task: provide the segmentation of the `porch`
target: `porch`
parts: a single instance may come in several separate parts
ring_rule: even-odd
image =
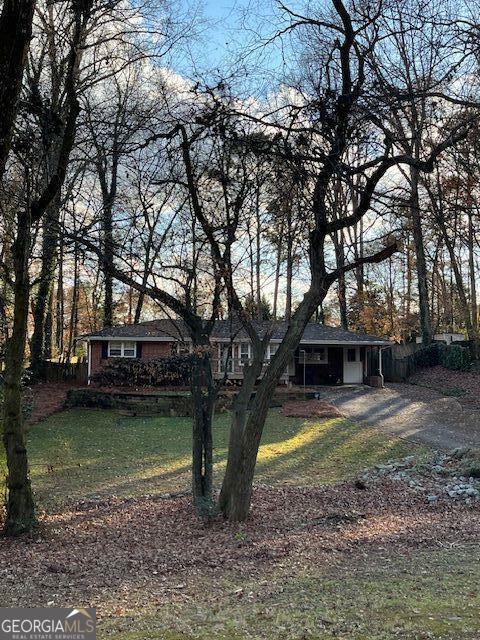
[[[378,347],[355,344],[347,345],[335,345],[308,343],[301,343],[285,370],[280,380],[281,384],[291,384],[301,387],[315,387],[321,385],[360,384],[367,382],[370,377],[378,374]],[[213,374],[217,378],[224,378],[233,382],[242,380],[245,365],[251,360],[251,348],[249,343],[243,343],[215,345],[212,361]],[[271,343],[267,348],[265,359],[260,378],[263,376],[265,370],[278,347],[277,343]]]
[[[362,384],[371,376],[376,374],[378,358],[376,359],[377,347],[354,345],[335,345],[301,344],[297,350],[294,357],[295,367],[292,382],[297,385],[306,386],[350,384]]]

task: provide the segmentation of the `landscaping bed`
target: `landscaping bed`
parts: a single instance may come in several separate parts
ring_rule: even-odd
[[[90,386],[70,389],[67,393],[65,400],[65,408],[82,407],[119,410],[131,415],[139,415],[148,416],[152,415],[167,416],[191,416],[193,408],[190,391],[186,389],[175,390],[152,388],[141,388]],[[299,404],[305,400],[313,401],[318,392],[312,390],[294,389],[279,389],[272,396],[270,407],[278,407],[289,402],[295,402]],[[233,388],[220,391],[216,404],[216,412],[221,413],[231,408],[237,391]],[[309,412],[305,417],[329,417],[340,416],[340,412],[327,414],[317,414]],[[297,416],[302,417],[302,412]],[[254,391],[252,398],[256,395]]]
[[[437,453],[432,457],[426,459],[411,455],[402,460],[392,460],[385,464],[380,464],[362,474],[358,482],[358,486],[365,489],[372,484],[386,478],[406,484],[417,493],[424,496],[427,502],[434,503],[440,499],[447,497],[455,501],[463,501],[466,505],[480,503],[480,448],[458,448],[450,453]]]

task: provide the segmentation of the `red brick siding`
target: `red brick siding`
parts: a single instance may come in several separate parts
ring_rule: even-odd
[[[142,360],[159,357],[163,357],[171,355],[173,343],[171,342],[142,342]]]
[[[172,352],[173,342],[142,342],[142,360],[147,360],[151,358],[169,356]],[[105,361],[102,357],[102,345],[107,343],[105,341],[91,341],[90,346],[90,357],[91,361],[90,372],[91,377],[101,369]]]
[[[90,376],[92,376],[100,370],[102,366],[102,341],[92,341],[90,344]]]

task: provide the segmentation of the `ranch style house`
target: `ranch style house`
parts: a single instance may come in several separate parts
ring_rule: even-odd
[[[383,383],[381,367],[381,350],[393,344],[379,337],[316,323],[308,323],[300,344],[283,375],[282,383],[299,385],[344,384],[357,384],[364,383],[376,386]],[[107,360],[113,358],[139,358],[143,360],[190,352],[191,344],[187,329],[182,320],[161,319],[134,324],[108,327],[83,337],[87,344],[89,382]],[[245,331],[240,325],[229,320],[217,320],[211,335],[213,350],[212,367],[216,378],[225,377],[231,381],[242,380],[244,364],[251,358],[251,345]],[[272,358],[287,329],[286,322],[275,322],[272,337],[265,356],[267,362]],[[272,327],[272,322],[256,323],[260,333]]]

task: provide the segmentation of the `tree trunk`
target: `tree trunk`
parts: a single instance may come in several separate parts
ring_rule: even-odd
[[[260,322],[262,320],[261,299],[261,230],[260,207],[260,187],[257,185],[256,194],[256,203],[255,207],[256,223],[256,259],[255,263],[256,289],[256,312],[257,318]]]
[[[468,210],[468,244],[469,266],[470,290],[470,303],[472,327],[476,337],[473,346],[473,354],[475,358],[478,357],[479,350],[478,339],[478,312],[476,286],[475,261],[474,249],[475,239],[475,233],[474,229],[472,211]]]
[[[392,257],[389,258],[388,267],[389,282],[388,287],[388,312],[390,324],[390,335],[393,336],[395,332],[395,317],[394,290],[394,286],[392,264]]]
[[[237,481],[236,471],[241,467],[242,461],[242,441],[248,416],[249,406],[254,388],[255,384],[261,373],[265,351],[266,344],[264,344],[262,349],[258,353],[254,353],[252,362],[247,365],[244,369],[244,377],[241,388],[235,399],[233,406],[231,427],[229,439],[228,460],[227,468],[222,485],[219,501],[219,508],[227,517],[231,517],[229,513],[231,496],[234,492]]]
[[[346,280],[345,275],[343,272],[338,279],[337,286],[337,296],[339,305],[341,326],[346,330],[348,330],[348,316],[346,294]],[[339,232],[338,234],[335,234],[333,238],[335,250],[337,268],[342,269],[345,265],[344,242],[343,232]]]
[[[19,216],[17,236],[13,248],[13,255],[15,276],[14,293],[14,313],[12,333],[7,346],[6,357],[4,411],[4,432],[3,437],[8,468],[7,483],[8,495],[6,507],[6,518],[4,529],[6,535],[17,535],[31,530],[36,522],[33,494],[30,484],[24,423],[22,408],[22,380],[25,352],[29,302],[29,287],[28,262],[30,243],[30,220],[27,212]]]
[[[411,188],[410,209],[410,213],[416,258],[416,267],[418,286],[420,325],[423,345],[428,344],[432,341],[432,336],[429,311],[429,305],[427,275],[427,271],[419,200],[419,172],[417,168],[412,166],[410,169],[410,184]]]
[[[43,226],[42,257],[37,296],[33,306],[33,314],[34,328],[31,341],[31,367],[35,376],[41,375],[46,343],[46,318],[53,288],[59,236],[59,210],[60,204],[58,196],[48,209],[45,216]]]
[[[113,326],[113,267],[114,263],[113,246],[113,229],[112,206],[107,203],[103,210],[102,220],[103,224],[103,237],[104,249],[102,259],[102,267],[104,278],[104,300],[103,327]]]
[[[78,303],[79,281],[79,251],[77,242],[75,242],[74,249],[74,266],[72,294],[68,339],[67,362],[70,362],[74,347],[74,341],[76,334],[76,330],[78,322]]]
[[[45,317],[44,342],[44,348],[42,356],[44,360],[51,359],[53,354],[52,350],[53,342],[53,286],[50,292],[49,300]]]
[[[145,296],[144,296],[143,292],[140,292],[137,299],[137,303],[135,309],[134,319],[134,323],[137,324],[140,322]]]
[[[282,254],[283,230],[283,221],[280,227],[279,237],[277,241],[276,261],[275,274],[274,290],[273,301],[273,308],[272,315],[274,320],[278,319],[277,318],[278,312],[278,299],[279,285],[281,264]]]
[[[34,0],[4,0],[0,17],[0,170],[0,180],[2,179],[11,144],[12,135],[17,109],[17,103],[21,90],[23,73],[31,37],[33,17],[35,5]]]
[[[270,405],[271,398],[280,379],[289,361],[299,344],[306,325],[315,311],[325,298],[327,289],[323,288],[317,290],[312,288],[306,294],[292,318],[286,335],[257,388],[255,399],[246,419],[243,429],[241,424],[235,429],[229,445],[229,450],[226,470],[221,492],[220,506],[223,513],[230,521],[244,521],[248,516],[250,505],[254,473],[262,432]],[[238,418],[234,413],[234,419]]]
[[[439,224],[443,237],[446,246],[448,251],[453,272],[455,279],[461,311],[466,327],[469,340],[470,340],[474,346],[478,342],[478,337],[474,328],[470,314],[470,310],[461,271],[455,253],[453,244],[448,234],[443,218],[439,220]],[[454,329],[452,319],[452,332]]]
[[[58,355],[63,355],[64,347],[64,302],[63,279],[63,264],[64,254],[63,237],[60,238],[58,268],[58,276],[56,298],[56,308],[55,313],[56,317],[55,342],[56,350]]]
[[[285,321],[289,322],[292,316],[292,292],[293,270],[293,235],[291,214],[287,212],[287,236],[286,259],[286,292],[285,315]]]
[[[191,388],[193,403],[192,471],[192,486],[193,502],[198,516],[204,519],[210,517],[215,509],[212,495],[213,477],[213,450],[212,423],[215,403],[217,396],[217,389],[214,382],[211,366],[209,343],[208,338],[193,336],[194,356],[191,380]]]

